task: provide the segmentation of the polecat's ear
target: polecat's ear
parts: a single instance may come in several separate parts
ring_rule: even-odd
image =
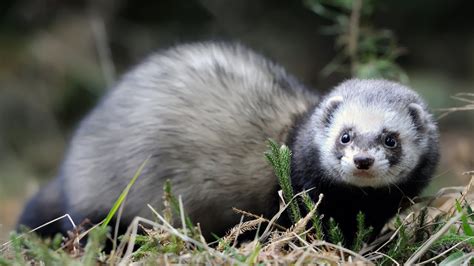
[[[343,97],[341,96],[334,96],[330,98],[324,103],[323,111],[324,110],[323,116],[323,120],[322,120],[325,125],[327,125],[331,123],[331,120],[333,116],[334,111],[337,110],[337,109],[343,101]]]
[[[419,131],[424,131],[426,127],[425,128],[426,122],[426,116],[425,112],[421,106],[416,103],[412,103],[408,105],[409,113],[415,126],[418,132]]]

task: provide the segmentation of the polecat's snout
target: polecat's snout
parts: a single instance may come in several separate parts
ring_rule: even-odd
[[[375,160],[375,158],[366,153],[358,153],[360,154],[356,154],[353,159],[355,165],[357,169],[362,170],[369,170],[373,164]]]

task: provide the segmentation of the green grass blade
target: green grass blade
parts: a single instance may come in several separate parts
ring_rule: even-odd
[[[150,158],[149,156],[142,164],[136,172],[135,174],[124,190],[122,192],[118,198],[109,212],[102,225],[101,224],[102,228],[106,228],[109,223],[116,213],[119,208],[125,200],[129,192],[129,191],[134,184],[137,179],[141,174],[142,171],[144,167],[147,163]]]
[[[466,202],[465,205],[466,210],[469,218],[474,222],[474,213],[470,205]]]
[[[261,250],[261,246],[259,242],[256,242],[255,246],[252,252],[248,258],[247,257],[246,263],[249,265],[255,265],[257,261],[258,256]]]
[[[462,207],[460,203],[456,200],[455,206],[458,212],[463,214],[461,216],[462,226],[464,233],[468,236],[474,236],[474,232],[469,223],[468,218]]]
[[[462,259],[465,254],[461,251],[457,251],[448,256],[447,258],[442,261],[441,261],[439,265],[448,266],[461,265]]]

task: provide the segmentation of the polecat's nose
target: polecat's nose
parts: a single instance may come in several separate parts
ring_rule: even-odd
[[[372,166],[374,162],[374,158],[371,156],[367,155],[363,154],[365,155],[358,155],[354,156],[353,160],[355,165],[357,169],[366,170],[367,170]]]

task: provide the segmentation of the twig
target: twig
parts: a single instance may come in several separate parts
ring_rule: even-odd
[[[238,232],[240,232],[242,225],[244,217],[242,214],[240,221],[238,225]],[[233,248],[235,248],[237,246],[238,242],[237,243],[238,235],[236,235],[233,242]]]
[[[461,191],[461,196],[458,200],[459,202],[463,202],[466,198],[466,197],[474,186],[474,176],[472,176],[468,184],[464,187],[462,193]],[[456,211],[456,209],[454,205],[453,205],[450,210],[449,214],[451,215],[449,216],[453,216]]]
[[[111,255],[112,261],[115,254],[115,252],[117,245],[117,241],[119,234],[119,228],[120,222],[123,212],[125,200],[124,199],[123,205],[122,203],[118,211],[116,220],[115,225],[113,239],[112,245],[113,244]]]
[[[462,96],[458,94],[458,95],[451,96],[451,98],[459,101],[467,103],[471,105],[474,104],[474,100],[469,99],[461,97],[459,96]]]
[[[394,264],[395,265],[399,266],[401,264],[396,261],[396,260],[389,256],[383,253],[376,251],[375,250],[374,254],[377,254],[387,258],[391,260]]]
[[[237,261],[233,258],[227,257],[223,254],[206,246],[198,241],[186,236],[182,234],[168,223],[160,214],[149,205],[148,206],[160,220],[164,224],[162,225],[157,223],[141,217],[135,217],[127,231],[125,239],[129,236],[128,241],[128,246],[122,260],[117,265],[128,265],[133,252],[133,249],[135,242],[139,223],[144,223],[167,232],[176,236],[180,238],[184,241],[194,244],[196,246],[206,250],[212,255],[214,255],[232,263],[234,265],[242,265],[242,263]]]
[[[26,235],[36,231],[53,223],[62,219],[67,218],[70,223],[72,224],[74,230],[77,227],[73,220],[69,214],[66,214],[64,215],[54,219],[35,228],[15,238],[15,239],[19,239],[24,237]],[[13,240],[11,240],[7,242],[2,244],[0,252],[3,252],[6,248]]]
[[[369,255],[373,253],[377,253],[381,251],[380,250],[391,242],[397,235],[400,230],[405,224],[409,218],[411,218],[412,215],[414,215],[414,212],[410,212],[405,218],[401,224],[393,233],[389,239],[383,244],[379,247],[373,252],[372,251]],[[360,253],[363,254],[369,250],[361,250]]]
[[[450,219],[438,232],[433,235],[408,259],[404,265],[412,265],[430,248],[433,243],[448,231],[451,226],[461,218],[462,214],[463,213],[458,213],[458,214]]]
[[[182,239],[184,241],[189,242],[197,246],[206,250],[212,254],[222,258],[222,259],[232,261],[230,262],[240,265],[243,263],[237,261],[232,258],[224,256],[223,254],[213,249],[212,249],[200,242],[182,234],[167,222],[150,204],[147,204],[147,205],[161,222],[163,222],[163,226],[154,222],[155,226],[159,228],[175,235]],[[150,222],[152,221],[147,221]]]
[[[275,214],[269,222],[266,228],[259,239],[260,242],[262,242],[267,238],[270,233],[270,230],[272,226],[285,210],[288,208],[289,204],[304,193],[306,193],[312,189],[308,190],[302,191],[294,195],[289,202],[284,205],[278,212],[279,213]]]
[[[180,216],[183,229],[183,234],[187,236],[187,229],[185,221],[184,207],[183,206],[182,197],[180,194],[178,198],[179,202]]]
[[[359,259],[366,263],[370,263],[370,265],[374,264],[368,260],[368,259],[353,251],[349,249],[343,247],[339,245],[334,244],[324,241],[318,240],[313,243],[314,246],[328,246],[342,251]]]
[[[429,259],[418,263],[420,265],[428,263],[437,259],[443,256],[458,246],[469,240],[473,239],[474,237],[469,237],[457,243],[448,249],[437,255]]]
[[[360,18],[360,14],[362,6],[362,0],[354,0],[352,3],[352,10],[350,18],[349,31],[348,48],[348,52],[350,57],[351,63],[351,72],[353,76],[355,75],[358,62],[357,50],[358,44],[359,32]]]
[[[271,221],[265,218],[254,214],[234,207],[231,209],[235,212],[244,216],[251,217],[255,219],[262,219],[266,222],[270,222]],[[276,223],[273,225],[281,230],[285,230],[288,229]]]
[[[436,110],[444,112],[438,116],[438,120],[439,120],[443,118],[452,113],[460,111],[469,111],[474,110],[474,106],[473,104],[469,104],[471,105],[468,105],[460,107],[446,108],[441,108]]]
[[[116,73],[115,66],[112,59],[111,55],[111,51],[108,43],[108,37],[106,29],[105,24],[101,16],[97,14],[97,12],[92,11],[90,14],[90,22],[92,33],[94,37],[95,42],[100,65],[105,81],[108,87],[112,86],[116,79]]]
[[[233,227],[219,243],[217,250],[221,251],[224,249],[225,245],[231,241],[234,241],[234,247],[236,244],[236,242],[239,235],[245,232],[252,230],[257,230],[257,234],[255,235],[258,235],[258,230],[256,229],[260,228],[260,224],[265,221],[263,218],[259,218],[254,220],[251,220],[246,222],[242,222],[244,216],[242,216],[241,222],[237,225]]]

